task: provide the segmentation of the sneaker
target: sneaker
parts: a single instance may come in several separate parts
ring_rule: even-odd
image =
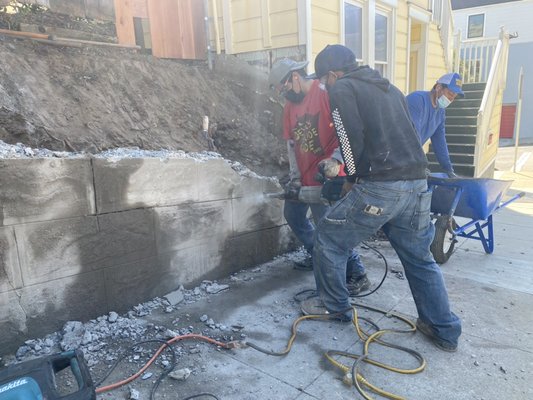
[[[356,296],[360,294],[362,292],[367,291],[370,287],[370,282],[366,274],[358,277],[353,277],[353,276],[349,279],[347,283],[347,287],[349,292],[349,296]]]
[[[295,261],[294,262],[294,268],[298,270],[308,271],[312,271],[313,269],[313,264],[312,257],[308,256],[301,260]]]
[[[438,337],[434,332],[430,325],[424,322],[417,318],[416,326],[418,330],[432,341],[435,346],[441,350],[448,352],[457,352],[457,344],[453,344]]]
[[[338,320],[342,322],[348,322],[352,319],[344,314],[333,314],[328,311],[322,301],[319,297],[312,297],[301,302],[300,304],[301,310],[304,315],[331,315],[331,319]]]

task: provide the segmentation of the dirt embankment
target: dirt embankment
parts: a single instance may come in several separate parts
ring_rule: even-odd
[[[254,171],[264,175],[282,176],[287,169],[286,149],[280,133],[281,108],[268,91],[265,74],[230,56],[215,60],[214,69],[210,71],[206,63],[156,59],[151,56],[121,49],[97,47],[60,47],[0,35],[0,139],[8,143],[22,143],[32,147],[43,147],[51,150],[96,152],[118,147],[137,147],[150,150],[163,149],[193,151],[209,150],[208,142],[201,131],[203,117],[208,115],[210,122],[210,133],[218,152],[228,159],[239,161]]]

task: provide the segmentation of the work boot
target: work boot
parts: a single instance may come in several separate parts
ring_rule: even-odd
[[[364,275],[357,277],[352,276],[347,282],[347,286],[349,293],[350,297],[356,296],[363,292],[368,290],[370,287],[370,282],[365,273]]]
[[[312,257],[307,255],[304,259],[300,260],[294,261],[294,268],[298,270],[308,271],[312,271],[313,269],[313,264]]]
[[[346,312],[336,313],[332,313],[327,310],[324,304],[321,299],[317,296],[318,297],[312,297],[301,302],[300,305],[303,315],[319,315],[330,316],[331,319],[337,320],[343,322],[349,322],[353,319],[349,316],[353,313],[347,310]]]
[[[438,337],[434,332],[431,326],[417,318],[416,326],[419,331],[424,335],[431,340],[434,345],[441,350],[448,352],[457,352],[457,344],[453,344]]]

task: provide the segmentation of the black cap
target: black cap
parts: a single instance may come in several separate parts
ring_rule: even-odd
[[[342,45],[337,44],[333,45],[328,45],[321,51],[317,55],[315,59],[315,65],[314,63],[316,77],[320,78],[330,71],[339,71],[343,70],[346,71],[355,68],[357,65],[355,54],[348,48]]]

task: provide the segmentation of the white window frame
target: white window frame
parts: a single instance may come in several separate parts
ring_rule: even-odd
[[[340,43],[346,46],[345,39],[345,4],[349,4],[361,8],[363,17],[362,24],[362,59],[357,59],[358,63],[367,64],[372,68],[376,67],[375,56],[375,15],[378,13],[387,17],[387,68],[384,76],[392,81],[394,75],[395,53],[395,45],[394,34],[396,27],[396,16],[397,0],[380,0],[377,4],[376,0],[368,0],[364,1],[358,0],[340,0],[340,24],[341,28],[340,33]]]
[[[486,23],[486,13],[484,12],[478,12],[476,13],[468,14],[466,20],[466,38],[467,40],[471,39],[475,40],[476,39],[481,39],[485,37]],[[483,27],[481,36],[471,37],[469,37],[470,17],[476,16],[480,16],[478,15],[483,15]]]
[[[355,0],[340,0],[340,25],[341,27],[340,32],[341,38],[340,42],[342,45],[346,45],[345,36],[345,4],[350,4],[350,5],[358,7],[362,9],[362,58],[357,58],[357,62],[366,64],[368,59],[369,50],[368,41],[368,19],[367,4],[363,2]]]
[[[394,23],[395,17],[394,9],[389,7],[385,7],[378,4],[375,10],[375,15],[381,15],[387,17],[387,53],[386,55],[387,59],[386,63],[381,62],[374,59],[374,67],[379,64],[385,65],[384,70],[383,76],[391,81],[395,73],[393,69],[394,64],[393,60],[394,56],[395,43],[393,42],[395,27]],[[375,33],[374,35],[373,46],[371,47],[375,47]],[[375,48],[373,49],[374,53],[375,53]]]

